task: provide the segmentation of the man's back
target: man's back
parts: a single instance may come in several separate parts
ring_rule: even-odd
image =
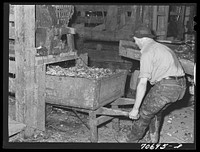
[[[150,82],[153,84],[158,81],[159,81],[163,78],[167,77],[168,76],[183,76],[184,74],[184,72],[180,63],[175,54],[171,49],[164,45],[157,42],[153,42],[155,43],[151,43],[151,45],[148,45],[148,51],[146,51],[142,54],[141,59],[141,71],[143,72],[142,68],[143,69],[149,68],[146,70],[148,70],[147,72],[151,74]]]

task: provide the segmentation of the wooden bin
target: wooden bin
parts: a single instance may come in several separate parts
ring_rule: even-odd
[[[86,109],[91,110],[95,110],[115,100],[124,95],[124,91],[127,74],[127,70],[119,70],[118,72],[108,77],[104,77],[99,79],[90,79],[86,78],[70,77],[58,76],[46,75],[46,103],[48,103],[60,105],[73,107]]]

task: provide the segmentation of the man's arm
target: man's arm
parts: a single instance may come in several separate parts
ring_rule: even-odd
[[[137,119],[138,117],[139,109],[142,102],[142,100],[145,94],[146,90],[147,82],[147,78],[140,78],[137,88],[136,94],[136,98],[134,106],[132,110],[129,114],[129,117],[132,119]]]
[[[136,100],[133,108],[135,109],[139,109],[140,106],[143,98],[145,94],[146,90],[147,82],[147,78],[140,78],[137,88],[136,95]]]

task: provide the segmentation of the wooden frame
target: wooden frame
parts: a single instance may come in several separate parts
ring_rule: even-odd
[[[9,77],[9,92],[14,93],[15,95],[15,105],[14,103],[15,115],[10,117],[19,123],[25,124],[25,136],[31,136],[34,132],[35,128],[36,129],[43,131],[45,130],[45,82],[46,68],[46,64],[68,60],[76,59],[77,57],[76,52],[63,53],[58,56],[36,57],[37,51],[35,47],[35,5],[15,5],[11,7],[14,8],[11,15],[9,19],[10,21],[9,38],[15,40],[15,44],[9,44],[9,72],[16,77]],[[74,49],[73,39],[74,29],[70,28],[68,29],[72,32],[69,36],[70,50]],[[10,24],[14,22],[14,26]],[[62,29],[64,33],[65,29]],[[11,60],[12,57],[15,60]]]

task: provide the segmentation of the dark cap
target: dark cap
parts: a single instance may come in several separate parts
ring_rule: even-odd
[[[147,37],[151,38],[155,38],[156,36],[152,34],[151,30],[147,27],[143,25],[142,25],[137,28],[135,30],[131,36],[132,38],[133,36],[139,38]]]

